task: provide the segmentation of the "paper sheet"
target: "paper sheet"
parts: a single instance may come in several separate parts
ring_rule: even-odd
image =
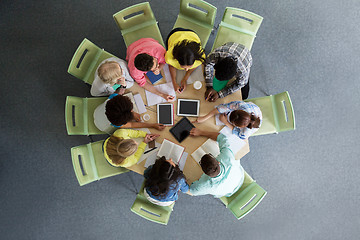
[[[167,102],[166,100],[158,95],[152,93],[146,90],[145,90],[147,102],[147,105],[150,106],[161,103]],[[167,83],[154,86],[157,90],[163,93],[174,96],[175,97],[174,102],[176,99],[176,94],[174,90],[172,82],[169,82]]]
[[[165,64],[163,68],[164,73],[166,81],[167,82],[172,82],[171,75],[170,73],[168,64]]]
[[[146,160],[145,164],[145,168],[147,168],[155,163],[155,162],[157,158],[157,154],[151,154]]]
[[[140,114],[141,114],[147,111],[145,107],[144,103],[140,94],[136,94],[135,96],[134,94],[134,99],[137,106],[138,112]]]
[[[246,145],[246,142],[238,137],[239,136],[234,135],[230,129],[226,126],[219,132],[225,135],[228,139],[230,144],[230,148],[234,154],[235,156],[240,149]]]
[[[183,152],[183,153],[179,161],[179,165],[178,163],[180,170],[182,170],[183,172],[184,166],[185,166],[188,154],[187,152]]]

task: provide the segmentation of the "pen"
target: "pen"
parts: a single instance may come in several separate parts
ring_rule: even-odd
[[[154,148],[148,150],[144,152],[144,154],[148,153],[152,151],[158,147],[154,147]]]

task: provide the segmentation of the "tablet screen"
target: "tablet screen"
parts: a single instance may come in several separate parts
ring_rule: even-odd
[[[195,127],[186,117],[184,117],[173,127],[170,130],[170,131],[175,138],[180,142],[181,142],[190,135],[190,130]]]
[[[180,116],[198,116],[199,106],[199,100],[195,100],[179,99],[178,104],[178,113],[176,113]]]
[[[158,107],[158,123],[160,123],[166,125],[173,125],[173,119],[172,104],[163,104],[165,105],[159,104]]]

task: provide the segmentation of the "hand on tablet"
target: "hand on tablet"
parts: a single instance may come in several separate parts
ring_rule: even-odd
[[[165,127],[163,124],[155,123],[153,124],[153,128],[154,128],[160,131],[164,129]]]
[[[190,135],[193,136],[201,136],[201,133],[202,131],[196,128],[192,128],[190,132]]]

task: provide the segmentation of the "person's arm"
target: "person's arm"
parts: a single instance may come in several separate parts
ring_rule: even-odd
[[[162,124],[154,123],[136,122],[129,122],[119,127],[122,128],[154,128],[161,131],[162,130],[166,127]]]
[[[174,100],[174,96],[169,95],[161,92],[156,89],[153,85],[146,81],[146,82],[143,87],[146,90],[150,92],[160,96],[166,100],[166,101],[170,102]]]
[[[180,90],[180,86],[177,84],[176,79],[177,71],[176,73],[177,69],[176,68],[169,64],[168,63],[169,69],[169,73],[170,71],[171,78],[175,92],[179,93],[181,92]]]
[[[189,189],[190,193],[188,194],[195,196],[210,194],[211,194],[211,187],[209,184],[209,179],[210,177],[204,174],[200,177],[200,179],[192,183]]]
[[[186,72],[182,80],[181,81],[181,92],[184,92],[186,88],[188,78],[190,77],[191,73],[195,71],[196,68],[192,68],[194,69],[190,69],[187,71]]]
[[[228,85],[223,89],[218,92],[219,98],[221,98],[226,97],[226,96],[231,94],[239,90],[244,86],[246,85],[248,81],[248,76],[250,75],[246,75],[246,77],[243,73],[242,75],[237,77],[235,81]]]
[[[230,127],[230,130],[233,130],[234,126],[230,123],[228,121],[227,116],[226,118],[225,114],[221,114],[219,117],[219,120],[225,124],[229,129]]]
[[[198,117],[195,121],[195,123],[201,123],[207,120],[220,112],[217,110],[219,109],[215,108],[214,109],[204,116]]]
[[[147,133],[145,131],[137,130],[130,129],[126,129],[127,133],[127,136],[130,138],[134,138],[145,137]]]
[[[189,190],[189,186],[185,179],[186,178],[182,178],[180,181],[180,189],[183,193],[187,193]]]
[[[219,134],[218,132],[210,132],[201,130],[197,128],[193,128],[192,130],[191,128],[190,135],[193,136],[202,136],[210,138],[215,141],[216,141]]]

